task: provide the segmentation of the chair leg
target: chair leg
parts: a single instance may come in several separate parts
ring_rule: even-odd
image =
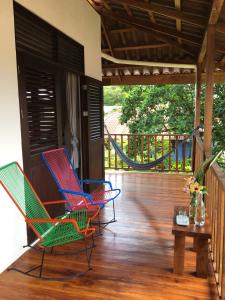
[[[95,248],[94,239],[94,235],[92,235],[92,242],[90,247],[89,248],[87,240],[85,237],[84,240],[86,251],[86,256],[88,268],[88,270],[92,270],[91,263],[91,259],[94,246]],[[88,251],[89,250],[91,251]]]
[[[42,276],[43,267],[45,254],[45,247],[43,250],[41,261],[40,269],[39,278],[43,277]]]
[[[96,222],[91,223],[99,226],[99,229],[100,227],[104,229],[106,226],[112,223],[117,222],[116,218],[115,207],[114,199],[112,200],[113,204],[113,217],[110,221],[104,222],[102,222],[99,220]],[[99,230],[100,233],[100,229]]]
[[[54,247],[51,247],[50,251],[46,251],[45,249],[45,254],[56,256],[61,256],[74,255],[79,254],[86,251],[86,248],[85,247],[79,250],[66,252],[61,252],[57,253],[56,251],[53,251]],[[23,246],[23,248],[28,247],[31,249],[42,253],[43,250],[39,248],[29,245],[25,245],[27,246]],[[88,249],[91,249],[92,246],[90,246]],[[96,245],[93,246],[94,248]]]
[[[17,268],[12,267],[7,269],[7,271],[15,271],[27,276],[40,279],[47,280],[63,281],[64,280],[71,280],[74,278],[79,277],[86,274],[88,271],[92,269],[90,264],[91,262],[91,258],[93,250],[94,246],[95,248],[94,242],[94,238],[92,234],[92,242],[91,246],[89,246],[86,240],[86,238],[84,238],[85,245],[84,249],[74,252],[72,252],[72,254],[77,254],[85,251],[87,259],[88,267],[88,269],[83,272],[75,272],[72,274],[66,276],[60,277],[53,277],[43,276],[43,271],[45,254],[51,254],[51,250],[50,252],[46,252],[46,249],[38,249],[33,247],[29,245],[25,246],[42,252],[40,265],[33,267],[27,271],[24,271]],[[36,275],[31,273],[31,272],[36,270],[39,269],[39,274]],[[68,255],[68,253],[59,254],[54,253],[53,255]]]

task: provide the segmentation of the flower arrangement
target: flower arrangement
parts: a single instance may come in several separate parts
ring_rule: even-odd
[[[191,196],[191,200],[189,206],[189,215],[190,221],[195,223],[195,224],[200,226],[204,225],[205,219],[205,207],[203,199],[203,194],[207,194],[207,191],[206,186],[203,185],[205,175],[210,166],[212,165],[221,154],[221,152],[218,153],[218,154],[210,157],[206,159],[200,167],[198,171],[194,176],[186,178],[186,183],[184,189]]]
[[[186,182],[185,189],[184,187],[185,192],[189,193],[192,197],[199,193],[205,194],[207,193],[206,186],[201,185],[196,179],[196,178],[192,176],[193,177],[185,178]]]

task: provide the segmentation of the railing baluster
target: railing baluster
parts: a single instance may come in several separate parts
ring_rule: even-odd
[[[223,234],[222,247],[221,267],[221,284],[220,288],[221,294],[221,299],[224,300],[225,300],[225,234]],[[223,221],[224,223],[225,213],[225,191],[223,190],[221,195],[223,202]],[[224,225],[223,227],[223,232],[224,230]]]
[[[137,161],[137,154],[136,143],[137,143],[136,139],[136,135],[134,135],[134,160]]]
[[[169,163],[168,161],[169,166],[168,164],[168,170],[171,171],[171,152],[169,155],[169,161],[168,159]],[[171,150],[171,137],[169,134],[169,153]]]
[[[115,151],[115,168],[117,171],[117,154]],[[115,142],[117,143],[117,134],[115,134],[114,137]]]
[[[109,135],[108,138],[108,167],[111,168],[111,145]]]
[[[161,136],[162,152],[162,157],[164,154],[164,135]],[[164,166],[164,162],[162,162],[161,165],[161,169],[163,172]]]
[[[155,161],[157,158],[157,137],[158,136],[154,135],[154,155]],[[157,168],[157,166],[155,166],[155,171]]]
[[[149,164],[150,158],[150,137],[151,136],[147,135],[147,160]]]
[[[185,173],[185,164],[186,150],[186,142],[182,144],[182,169]]]
[[[123,152],[123,134],[120,135],[121,139],[121,148]],[[121,168],[124,169],[123,160],[121,160]]]
[[[143,163],[144,159],[143,161],[144,157],[143,159],[144,151],[144,146],[143,141],[144,143],[143,139],[144,137],[142,134],[141,139],[141,163]]]
[[[127,135],[128,139],[128,156],[130,159],[130,135]],[[130,167],[128,164],[128,169],[129,171]]]
[[[176,171],[178,171],[178,136],[176,135],[175,139],[175,143],[176,155]]]

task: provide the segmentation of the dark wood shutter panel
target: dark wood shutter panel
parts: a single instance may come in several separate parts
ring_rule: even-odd
[[[14,2],[15,37],[16,43],[16,47],[17,51],[31,55],[34,55],[39,58],[44,59],[61,67],[64,69],[74,71],[83,74],[84,72],[84,47],[49,24],[40,18],[30,12],[18,3]]]
[[[82,118],[82,138],[81,140],[83,153],[82,158],[83,178],[96,179],[100,180],[104,178],[104,147],[103,124],[103,101],[102,82],[89,77],[81,77],[81,94]],[[97,184],[90,184],[85,187],[89,192],[97,188]]]
[[[66,36],[62,34],[58,34],[58,62],[64,66],[69,68],[69,69],[78,71],[80,73],[84,73],[84,50],[83,46],[82,46]]]
[[[25,89],[27,105],[27,118],[29,137],[30,151],[30,155],[40,154],[41,152],[50,148],[54,148],[58,146],[57,123],[56,106],[55,83],[55,74],[48,72],[40,71],[36,69],[32,69],[31,67],[26,67],[24,71],[25,71]]]
[[[102,100],[103,102],[102,95],[102,85],[97,84],[97,82],[90,82],[88,85],[88,103],[89,123],[89,135],[90,141],[97,140],[95,139],[100,139],[103,137],[102,122]]]
[[[49,25],[43,21],[39,18],[32,14],[21,6],[15,3],[14,4],[14,10],[15,28],[16,46],[17,50],[31,54],[54,61],[56,60],[57,53],[56,44],[56,36],[53,27]]]

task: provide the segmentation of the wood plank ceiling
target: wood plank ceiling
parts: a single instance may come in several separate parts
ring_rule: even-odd
[[[215,61],[216,71],[220,73],[216,78],[217,81],[225,81],[225,9],[224,0],[87,0],[96,10],[101,15],[102,25],[102,52],[119,59],[144,61],[153,62],[192,64],[202,63],[203,73],[205,68],[205,54],[206,36],[208,24],[215,24],[216,28],[216,48]],[[161,83],[177,81],[186,83],[193,82],[195,77],[193,69],[186,68],[182,69],[175,66],[167,67],[156,67],[116,64],[103,59],[102,62],[102,72],[104,84],[137,84],[143,81],[151,83]],[[153,78],[154,75],[158,75],[157,79]]]

